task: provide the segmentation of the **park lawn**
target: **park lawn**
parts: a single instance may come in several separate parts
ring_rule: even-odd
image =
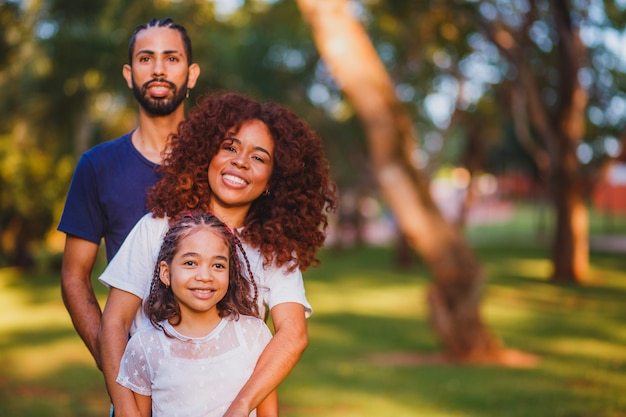
[[[555,286],[547,282],[550,266],[544,245],[483,245],[477,250],[487,275],[483,307],[485,321],[506,347],[539,357],[535,367],[511,368],[492,366],[449,366],[415,362],[413,358],[438,352],[437,342],[429,328],[424,298],[429,276],[417,259],[409,269],[395,268],[391,248],[370,248],[322,251],[322,267],[305,272],[307,294],[315,312],[308,322],[311,343],[297,366],[279,390],[282,417],[383,417],[387,416],[470,417],[626,417],[626,273],[624,254],[592,253],[590,278],[584,286]],[[0,417],[102,417],[109,409],[102,377],[73,329],[61,300],[58,274],[38,271],[23,274],[14,269],[0,269],[0,303],[5,309],[0,321]],[[99,283],[94,283],[102,302],[107,293]]]
[[[383,249],[350,250],[340,254],[327,252],[323,255],[323,268],[307,272],[307,293],[316,310],[309,322],[311,343],[303,358],[281,390],[284,415],[302,417],[325,416],[417,416],[512,417],[516,416],[551,417],[611,417],[626,416],[626,334],[623,324],[626,318],[626,278],[623,254],[593,254],[590,281],[583,287],[555,286],[547,282],[550,264],[543,249],[494,246],[478,249],[488,277],[483,310],[486,322],[506,347],[539,357],[539,363],[533,368],[510,368],[491,366],[460,367],[416,364],[411,361],[411,355],[437,352],[436,341],[428,326],[424,298],[428,275],[418,264],[405,272],[393,268],[393,252]]]

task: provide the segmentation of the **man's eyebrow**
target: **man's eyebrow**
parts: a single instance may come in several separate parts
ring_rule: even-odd
[[[142,54],[151,55],[156,55],[157,53],[156,51],[148,49],[141,49],[143,50],[138,50],[135,56],[138,56]],[[183,53],[178,50],[166,50],[162,52],[163,54],[168,55],[174,54],[183,55],[181,54]]]

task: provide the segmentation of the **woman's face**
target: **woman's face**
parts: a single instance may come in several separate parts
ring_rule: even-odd
[[[274,162],[274,141],[266,125],[257,119],[244,123],[239,130],[230,132],[211,161],[208,168],[208,180],[212,193],[210,207],[214,214],[224,221],[236,212],[244,217],[253,201],[259,197],[267,189],[269,180],[271,176]]]

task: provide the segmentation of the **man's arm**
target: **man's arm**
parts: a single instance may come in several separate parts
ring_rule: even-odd
[[[308,338],[304,308],[300,303],[283,303],[275,306],[271,311],[275,334],[260,356],[252,375],[238,394],[223,417],[247,417],[251,411],[257,407],[288,375],[295,366],[308,344]]]
[[[91,353],[99,369],[102,369],[97,341],[97,337],[101,319],[101,309],[94,292],[91,280],[91,274],[97,255],[99,245],[95,243],[70,235],[66,235],[65,247],[63,256],[61,274],[61,292],[64,303],[77,332]]]
[[[130,389],[124,387],[116,382],[119,371],[120,363],[128,341],[131,324],[138,309],[141,305],[141,299],[134,294],[112,287],[103,312],[98,340],[103,371],[107,388],[113,404],[116,417],[137,416],[141,415],[133,393]]]

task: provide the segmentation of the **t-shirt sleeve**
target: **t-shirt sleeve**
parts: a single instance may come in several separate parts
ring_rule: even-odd
[[[105,231],[105,220],[99,198],[98,183],[98,179],[93,166],[87,155],[83,154],[80,159],[75,170],[66,201],[63,213],[58,228],[59,231],[96,243],[100,243]]]
[[[120,363],[119,372],[116,381],[121,385],[141,395],[150,396],[152,393],[150,373],[150,365],[148,361],[148,355],[141,341],[141,334],[139,333],[130,338]]]
[[[118,251],[99,278],[100,282],[109,287],[113,287],[133,294],[144,300],[148,294],[154,271],[157,257],[165,230],[162,226],[168,222],[164,219],[155,219],[149,212],[137,222]]]
[[[290,302],[298,303],[303,305],[305,309],[305,316],[308,318],[312,313],[312,308],[306,297],[302,273],[298,268],[291,272],[287,271],[287,265],[281,268],[271,267],[264,271],[265,278],[260,291],[267,291],[264,297],[270,310],[275,306],[279,304]]]

